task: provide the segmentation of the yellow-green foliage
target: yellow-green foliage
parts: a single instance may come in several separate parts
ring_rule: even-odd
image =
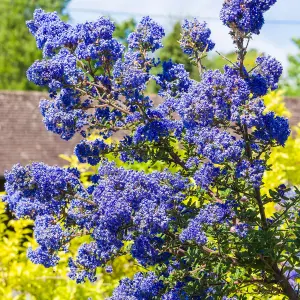
[[[300,155],[299,157],[300,149],[300,123],[299,125],[292,128],[292,134],[286,143],[285,147],[277,147],[273,149],[270,157],[268,161],[269,164],[272,165],[272,170],[265,172],[264,179],[264,184],[263,193],[268,193],[268,189],[273,189],[277,187],[283,183],[287,185],[300,185]],[[273,92],[266,96],[264,100],[266,105],[267,111],[274,111],[277,115],[281,116],[290,117],[291,113],[286,107],[284,101],[282,91]],[[266,207],[268,216],[270,216],[274,211],[274,206],[270,204]]]
[[[62,259],[58,266],[48,269],[40,265],[36,265],[30,262],[26,256],[26,249],[31,246],[36,248],[36,244],[32,236],[31,221],[23,220],[9,220],[5,212],[5,204],[0,201],[0,300],[8,300],[12,299],[17,300],[71,300],[88,299],[89,296],[94,300],[102,300],[109,296],[114,288],[122,277],[127,276],[132,276],[138,269],[131,260],[125,257],[118,258],[112,264],[114,271],[112,275],[108,274],[103,270],[99,270],[97,282],[93,283],[87,282],[83,284],[78,284],[67,277],[67,266],[68,254],[63,254]],[[75,251],[77,245],[71,245],[71,253]]]

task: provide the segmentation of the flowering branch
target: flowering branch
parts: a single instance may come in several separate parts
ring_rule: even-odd
[[[132,298],[163,299],[179,299],[210,298],[235,299],[249,295],[247,286],[254,285],[256,296],[281,294],[291,299],[298,299],[300,287],[296,280],[299,276],[300,193],[295,187],[293,197],[281,186],[270,192],[271,198],[261,194],[265,169],[272,171],[266,160],[273,146],[284,146],[290,132],[288,120],[266,111],[263,98],[268,92],[277,88],[283,66],[271,56],[258,56],[255,69],[247,70],[244,62],[252,35],[259,33],[264,22],[264,14],[277,0],[237,0],[223,2],[220,18],[229,29],[237,50],[237,61],[233,62],[218,52],[229,64],[222,70],[206,70],[202,60],[215,46],[206,23],[202,23],[195,19],[183,21],[180,48],[200,70],[200,82],[192,80],[183,66],[170,60],[161,63],[152,53],[161,48],[165,30],[149,17],[144,17],[127,39],[128,48],[113,38],[114,24],[107,17],[75,26],[64,23],[55,13],[46,13],[39,8],[27,25],[43,52],[43,59],[34,63],[27,72],[28,79],[38,85],[49,87],[51,100],[42,100],[40,106],[46,128],[68,140],[79,132],[83,138],[74,151],[79,161],[97,167],[97,172],[91,176],[88,188],[81,183],[79,170],[47,166],[39,162],[25,167],[18,165],[5,174],[7,195],[3,198],[17,217],[31,218],[34,222],[35,237],[40,247],[27,253],[31,261],[51,267],[59,262],[59,251],[66,250],[72,239],[85,233],[89,238],[89,243],[80,243],[76,256],[69,261],[69,277],[79,282],[98,280],[96,274],[98,267],[105,267],[111,272],[111,262],[120,255],[130,255],[148,273],[137,273],[133,279],[124,279],[114,291],[111,300]],[[155,80],[163,102],[157,107],[146,93],[149,80]],[[272,201],[278,203],[284,210],[267,219],[264,205]],[[115,131],[128,130],[117,144],[108,140]],[[156,164],[145,172],[134,170],[137,163]],[[93,132],[99,135],[94,141],[86,137]],[[126,168],[111,162],[115,156]]]

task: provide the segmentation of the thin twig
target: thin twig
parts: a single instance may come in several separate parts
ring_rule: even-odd
[[[104,104],[108,105],[122,112],[127,115],[131,114],[130,113],[130,112],[114,104],[109,101],[107,101],[101,98],[97,98],[99,99],[95,99],[97,100]],[[86,95],[88,95],[88,92],[83,90],[83,89],[76,87],[75,89]]]
[[[222,57],[222,58],[230,63],[235,67],[237,67],[237,65],[229,59],[220,53],[221,52],[216,51],[216,53]]]

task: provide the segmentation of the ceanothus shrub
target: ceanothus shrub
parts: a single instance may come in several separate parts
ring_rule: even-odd
[[[290,133],[287,119],[266,111],[262,97],[277,87],[282,70],[281,63],[269,56],[258,57],[256,67],[249,71],[244,64],[249,42],[254,34],[259,34],[264,22],[264,14],[277,0],[225,0],[221,12],[221,21],[228,27],[236,49],[236,60],[228,63],[223,72],[206,69],[201,59],[215,47],[208,25],[195,20],[183,22],[181,48],[199,68],[200,82],[192,80],[183,65],[167,61],[161,63],[152,53],[162,47],[163,28],[148,17],[143,18],[134,32],[128,36],[128,49],[113,38],[114,23],[105,18],[72,26],[61,21],[56,13],[46,13],[38,8],[27,25],[43,54],[43,60],[34,62],[27,72],[28,79],[35,83],[49,88],[50,100],[41,100],[40,109],[47,129],[68,140],[78,133],[84,138],[74,149],[79,161],[99,166],[98,174],[92,177],[92,185],[84,188],[77,169],[64,169],[37,163],[24,167],[16,164],[6,175],[6,195],[4,199],[17,217],[33,219],[35,223],[34,231],[39,248],[28,250],[28,256],[32,262],[51,267],[58,263],[61,251],[67,251],[71,241],[79,237],[89,237],[80,246],[76,256],[69,260],[70,277],[80,283],[86,280],[96,281],[96,268],[103,267],[111,273],[111,261],[128,252],[146,272],[136,274],[133,279],[124,278],[110,299],[245,299],[253,293],[262,299],[269,299],[274,295],[281,295],[289,299],[299,299],[298,273],[300,266],[300,194],[298,189],[281,185],[267,195],[261,193],[263,173],[273,167],[267,163],[272,147],[283,147]],[[146,173],[119,167],[106,158],[109,153],[121,159],[127,166],[134,162],[164,163],[166,170]],[[164,100],[160,105],[154,106],[150,96],[145,95],[148,82],[153,80],[160,88],[159,93]],[[265,204],[278,203],[279,211],[270,218],[266,217]],[[108,139],[119,130],[127,133],[121,141],[111,143]],[[94,132],[98,135],[98,140],[90,141],[86,138]],[[161,73],[152,72],[157,66]]]

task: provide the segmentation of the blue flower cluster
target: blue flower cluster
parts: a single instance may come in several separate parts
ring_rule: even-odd
[[[289,126],[288,119],[283,117],[275,116],[274,112],[270,112],[268,113],[262,117],[262,124],[257,127],[257,128],[254,132],[254,136],[259,139],[263,141],[269,142],[273,140],[275,140],[279,145],[284,146],[285,143],[289,136],[291,131],[290,130]]]
[[[131,252],[134,257],[143,264],[150,264],[155,261],[168,258],[164,254],[160,255],[155,249],[164,241],[156,239],[155,234],[163,232],[169,228],[171,220],[169,212],[181,203],[184,198],[182,191],[186,188],[186,182],[179,177],[166,173],[153,173],[148,175],[141,173],[117,168],[112,164],[103,164],[99,170],[99,179],[92,196],[97,208],[92,207],[83,214],[77,212],[76,205],[71,210],[72,217],[78,219],[81,225],[87,228],[94,228],[92,236],[96,242],[95,261],[94,268],[106,262],[112,254],[119,250],[123,244],[122,240],[129,238],[126,236],[132,232],[140,232],[141,236],[135,239]],[[76,261],[81,265],[81,259],[79,256]],[[149,254],[152,253],[153,257]]]
[[[38,48],[43,50],[44,57],[54,55],[57,48],[61,47],[62,43],[60,40],[60,36],[64,33],[69,30],[71,26],[61,21],[59,17],[56,12],[50,13],[46,13],[41,9],[37,9],[34,13],[34,19],[26,22],[27,26],[34,37],[35,37]]]
[[[205,163],[200,169],[195,172],[194,177],[195,182],[202,188],[205,189],[209,189],[207,188],[211,185],[215,178],[216,177],[220,174],[220,169],[216,167],[211,163]]]
[[[59,258],[56,253],[58,251],[64,249],[64,245],[69,240],[68,236],[68,232],[64,231],[61,226],[55,219],[53,216],[45,215],[41,215],[36,217],[35,222],[34,232],[34,236],[39,246],[38,248],[34,250],[31,248],[29,248],[27,254],[29,259],[34,263],[38,264],[42,264],[46,267],[51,267],[55,266],[58,262]]]
[[[81,42],[85,43],[87,46],[101,40],[110,40],[115,29],[115,25],[108,19],[103,17],[94,22],[88,22],[74,26],[67,24],[60,19],[56,12],[52,13],[47,13],[40,9],[36,9],[34,13],[34,19],[26,23],[30,31],[34,36],[36,40],[38,48],[43,49],[44,57],[50,57],[55,55],[57,49],[64,47],[75,48]]]
[[[128,51],[125,55],[124,59],[118,60],[114,66],[113,73],[113,82],[116,89],[120,91],[122,95],[126,97],[126,99],[130,101],[130,103],[139,100],[140,93],[146,89],[146,84],[150,78],[149,74],[143,67],[146,61],[139,52]],[[148,59],[147,61],[149,64],[150,62]],[[132,106],[130,110],[133,110]]]
[[[164,29],[150,18],[149,16],[143,18],[136,28],[136,31],[132,33],[128,36],[128,42],[129,48],[134,49],[142,49],[148,51],[154,52],[155,51],[163,46],[161,42],[162,38],[165,36]]]
[[[268,10],[269,10],[271,6],[275,4],[277,0],[225,0],[220,15],[222,22],[233,30],[236,28],[241,31],[246,33],[250,33],[259,34],[262,27],[264,23],[264,18],[263,14]]]
[[[74,152],[78,159],[80,163],[87,163],[93,166],[98,164],[100,161],[101,157],[99,156],[109,149],[109,147],[103,140],[97,139],[95,141],[91,141],[83,140],[75,147]]]
[[[176,130],[177,124],[177,123],[166,119],[163,119],[159,120],[154,120],[150,122],[148,122],[144,125],[140,125],[136,130],[133,137],[133,141],[136,145],[140,142],[147,141],[153,142],[151,141],[159,141],[161,137],[169,136],[169,131],[173,131]]]
[[[236,225],[235,225],[233,229],[233,230],[236,234],[238,236],[242,238],[246,237],[250,228],[250,226],[248,224],[240,223]]]
[[[120,281],[120,285],[113,291],[113,296],[108,299],[112,300],[129,299],[135,300],[142,299],[153,299],[158,296],[160,292],[163,287],[163,285],[154,274],[150,272],[145,275],[142,273],[137,273],[131,281],[128,277]]]
[[[139,262],[141,265],[145,266],[150,265],[154,265],[159,262],[164,260],[165,259],[163,258],[168,258],[169,254],[167,253],[166,252],[166,257],[163,256],[165,255],[160,255],[159,250],[163,244],[163,240],[156,237],[153,238],[145,236],[141,236],[136,239],[135,240],[132,246],[131,251],[132,256],[136,258]]]
[[[61,49],[57,54],[48,60],[36,61],[34,63],[27,71],[27,78],[31,81],[40,86],[48,86],[53,89],[60,89],[62,86],[73,85],[77,84],[79,81],[83,79],[83,71],[77,68],[77,61],[75,56],[67,49]]]
[[[57,134],[59,134],[62,139],[69,140],[74,136],[76,132],[82,132],[84,127],[84,126],[88,124],[88,114],[81,109],[71,108],[66,108],[62,103],[60,99],[54,101],[46,100],[41,100],[40,105],[40,110],[43,117],[43,121],[47,130],[51,131]]]
[[[27,252],[27,256],[33,263],[38,264],[44,265],[47,268],[54,267],[59,262],[59,258],[56,254],[49,252],[46,248],[42,247],[38,247],[35,251],[31,248],[29,248]]]
[[[47,129],[58,134],[65,139],[71,139],[76,132],[81,132],[82,127],[88,125],[94,126],[93,122],[94,118],[87,118],[88,115],[86,111],[99,103],[86,100],[81,100],[81,97],[89,95],[95,97],[98,93],[95,87],[86,82],[87,78],[86,69],[93,78],[96,85],[102,85],[105,90],[110,89],[111,85],[111,81],[105,74],[101,76],[94,76],[98,69],[105,70],[105,73],[109,73],[114,63],[123,56],[124,46],[111,37],[116,26],[108,19],[101,18],[94,22],[88,22],[74,26],[67,24],[60,20],[56,13],[45,13],[42,9],[37,9],[34,14],[34,19],[28,22],[27,26],[36,39],[38,48],[43,49],[44,59],[36,62],[28,69],[27,74],[28,79],[38,85],[49,87],[50,95],[54,99],[54,103],[46,102],[41,103],[41,108],[45,124]],[[74,98],[68,105],[63,100],[67,98]],[[78,62],[81,60],[88,60],[88,64]],[[90,62],[95,59],[95,63]]]
[[[170,291],[165,291],[166,287],[164,285],[152,271],[147,273],[137,273],[131,281],[129,278],[122,279],[118,287],[114,291],[112,297],[108,298],[108,300],[132,299],[133,300],[147,299],[178,300],[185,300],[194,299],[189,297],[183,289],[185,283],[177,282],[175,286]],[[194,298],[197,299],[201,299],[198,297]]]
[[[81,185],[76,170],[68,170],[36,163],[30,166],[24,167],[16,165],[11,172],[6,172],[6,190],[8,194],[4,199],[18,217],[28,216],[35,220],[35,237],[40,246],[36,251],[30,250],[28,255],[34,262],[43,263],[48,267],[47,257],[53,256],[51,266],[57,263],[56,252],[64,248],[71,237],[74,230],[89,231],[94,241],[88,244],[81,244],[76,261],[70,260],[70,277],[82,282],[87,277],[91,280],[95,280],[95,269],[104,264],[123,246],[123,240],[130,238],[130,232],[140,233],[133,243],[131,254],[141,263],[147,265],[170,258],[170,253],[158,252],[157,249],[163,245],[164,241],[156,237],[157,233],[162,233],[169,229],[172,219],[170,212],[178,207],[185,198],[183,191],[187,188],[187,182],[178,175],[173,175],[166,172],[157,172],[148,174],[117,168],[113,163],[105,163],[100,166],[98,175],[93,177],[94,186],[91,195]],[[62,228],[58,221],[63,216],[66,229]]]
[[[202,245],[206,244],[207,240],[207,237],[205,233],[205,227],[214,225],[215,224],[222,225],[220,224],[225,224],[229,222],[235,217],[235,213],[234,208],[237,204],[233,201],[228,201],[225,203],[221,203],[209,204],[200,209],[199,214],[193,219],[189,222],[188,227],[183,230],[180,235],[180,239],[182,242],[189,241],[195,241],[197,244]]]
[[[182,27],[182,33],[181,38],[179,42],[182,49],[184,53],[188,54],[190,56],[196,55],[196,51],[198,52],[197,56],[198,55],[203,52],[208,52],[213,49],[215,45],[210,38],[211,30],[207,26],[206,22],[201,23],[197,19],[191,20],[193,21],[184,20]]]
[[[254,186],[252,187],[259,188],[262,184],[262,180],[264,172],[267,169],[263,160],[256,160],[252,162],[246,161],[248,160],[244,160],[238,164],[236,168],[236,177],[239,178],[243,178],[247,182],[252,185]]]
[[[61,247],[61,241],[64,237],[64,232],[62,229],[60,224],[56,223],[56,221],[53,216],[45,215],[41,215],[43,216],[37,216],[36,220],[35,218],[35,222],[34,235],[36,240],[40,246],[51,250],[52,249],[58,251]]]
[[[35,263],[43,264],[47,267],[56,265],[59,260],[56,251],[64,249],[64,245],[69,241],[70,235],[70,227],[66,230],[62,228],[58,221],[64,213],[64,209],[70,201],[69,197],[83,191],[83,187],[80,184],[76,170],[70,170],[57,167],[50,167],[41,163],[32,163],[34,164],[24,167],[16,164],[11,171],[4,174],[6,180],[5,187],[7,194],[3,200],[8,203],[10,208],[19,218],[24,217],[28,217],[35,220],[34,235],[39,246],[36,250],[28,249],[28,257]]]
[[[140,104],[144,108],[153,106],[149,98],[142,95],[151,76],[149,74],[151,68],[157,65],[156,60],[141,52],[141,47],[147,51],[153,52],[162,46],[161,41],[164,35],[163,28],[148,17],[142,19],[135,31],[128,37],[128,41],[130,50],[125,53],[125,47],[112,37],[115,27],[111,21],[103,17],[94,22],[88,22],[74,26],[67,24],[60,20],[56,13],[46,13],[39,8],[34,14],[34,19],[26,23],[29,29],[36,39],[38,48],[43,49],[44,56],[43,60],[35,62],[27,71],[27,76],[29,80],[40,86],[48,86],[51,98],[54,103],[46,102],[41,103],[41,109],[44,117],[44,121],[47,129],[56,133],[65,139],[71,139],[77,131],[84,135],[83,127],[87,129],[97,128],[104,137],[110,136],[112,131],[106,124],[111,121],[118,128],[130,123],[127,112],[135,112]],[[73,98],[69,104],[62,102],[62,98]],[[120,96],[125,96],[125,99],[120,99]]]
[[[18,164],[13,167],[11,171],[5,173],[5,189],[7,194],[3,200],[9,204],[10,209],[14,211],[17,217],[29,217],[34,219],[38,216],[45,215],[60,216],[67,201],[66,194],[73,190],[80,189],[80,183],[78,178],[73,171],[56,167],[50,167],[42,163],[35,163],[24,167]]]
[[[187,92],[192,83],[191,79],[190,79],[189,74],[185,69],[184,65],[175,63],[171,60],[162,63],[163,72],[156,77],[157,84],[161,86],[160,94],[163,96],[169,96],[174,97],[178,95],[183,92]]]
[[[103,39],[95,44],[87,44],[83,42],[79,43],[76,49],[75,54],[78,60],[96,60],[95,67],[99,67],[103,66],[107,67],[107,64],[112,65],[116,61],[122,57],[124,50],[124,46],[119,43],[116,39],[111,39],[107,40]]]
[[[278,82],[282,74],[283,70],[283,68],[280,62],[270,56],[262,56],[257,58],[256,62],[258,66],[258,70],[255,70],[254,76],[256,75],[260,75],[264,78],[266,83],[261,85],[265,86],[264,85],[272,90],[274,90],[278,88]]]

